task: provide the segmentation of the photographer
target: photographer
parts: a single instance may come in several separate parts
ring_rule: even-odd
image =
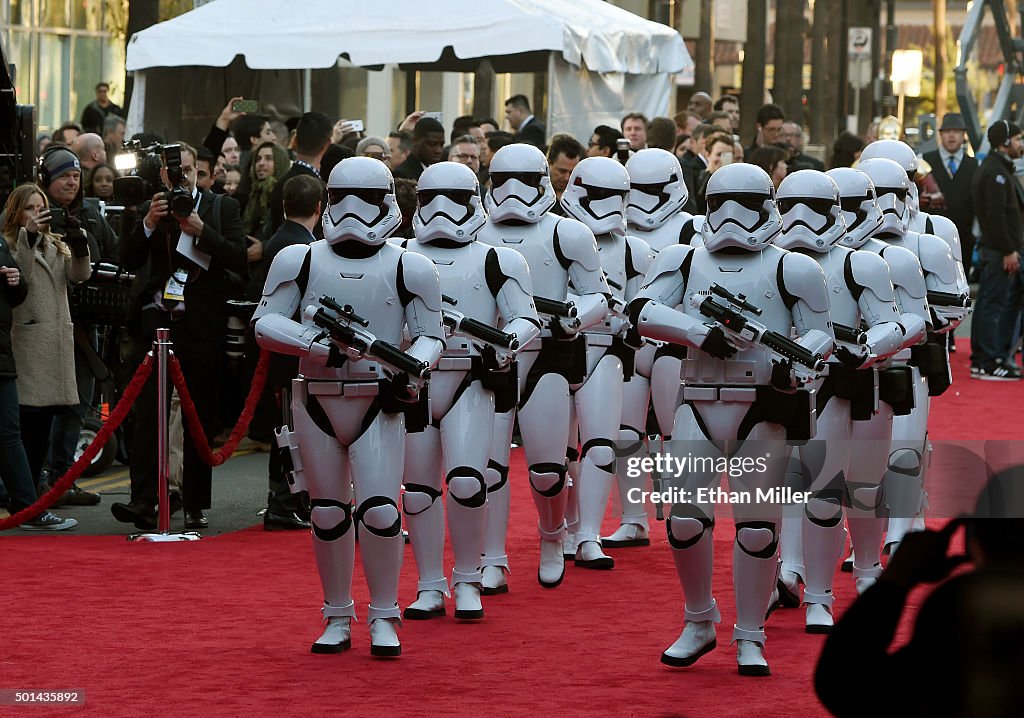
[[[137,344],[140,355],[149,348],[157,328],[168,327],[177,357],[208,439],[215,434],[220,371],[226,327],[227,270],[246,276],[246,249],[238,203],[232,198],[196,188],[196,151],[182,142],[178,153],[174,145],[162,147],[163,163],[160,179],[173,191],[159,192],[138,210],[144,218],[122,236],[120,259],[127,270],[139,272],[141,292],[134,301],[140,335]],[[118,520],[146,530],[156,527],[157,481],[156,450],[156,382],[149,381],[136,403],[138,425],[134,433],[131,460],[131,503],[114,503],[111,511]],[[183,467],[183,494],[186,528],[205,528],[209,523],[202,511],[210,507],[212,469],[201,461],[191,437],[185,441]]]

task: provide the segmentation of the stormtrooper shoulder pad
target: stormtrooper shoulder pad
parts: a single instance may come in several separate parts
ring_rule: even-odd
[[[801,299],[814,311],[819,313],[828,311],[829,307],[828,292],[824,273],[821,267],[814,259],[796,252],[788,252],[781,258],[779,266],[780,270],[779,285],[784,294],[796,299]]]
[[[940,237],[932,234],[921,234],[919,246],[920,250],[919,257],[923,271],[930,274],[935,274],[944,284],[955,284],[957,279],[956,274],[956,266],[948,243]]]
[[[432,261],[424,255],[411,251],[403,251],[398,264],[398,283],[399,295],[404,307],[416,296],[420,298],[430,311],[441,311],[441,304],[440,281],[438,272]]]
[[[310,249],[308,245],[291,245],[281,250],[275,257],[268,272],[265,286],[263,291],[264,295],[269,295],[285,283],[296,280],[302,272],[309,259]]]
[[[554,248],[560,259],[564,258],[568,262],[577,262],[588,271],[598,271],[601,267],[596,240],[592,231],[583,223],[571,218],[563,218],[555,225],[554,236]]]
[[[645,277],[645,286],[649,285],[662,276],[681,272],[683,281],[688,280],[689,268],[695,249],[687,245],[673,245],[666,248],[657,255],[651,265]]]
[[[847,278],[852,280],[854,285],[868,289],[882,301],[895,301],[889,269],[883,257],[870,252],[851,251],[847,260],[846,268],[849,273]]]
[[[651,264],[654,254],[649,244],[644,240],[632,235],[626,235],[627,249],[627,278],[632,278],[645,275]]]
[[[507,280],[515,282],[525,294],[532,295],[532,284],[529,271],[529,267],[523,255],[517,251],[507,247],[490,247],[485,262],[485,271],[489,288],[495,297]]]
[[[889,265],[890,276],[893,284],[902,288],[912,297],[916,299],[923,299],[926,295],[926,286],[924,281],[920,262],[915,254],[906,248],[898,246],[887,246],[880,255]]]

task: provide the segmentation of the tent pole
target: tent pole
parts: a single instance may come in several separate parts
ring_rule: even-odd
[[[303,105],[303,112],[311,112],[312,102],[311,69],[307,68],[302,71],[302,77],[303,87],[302,91]]]

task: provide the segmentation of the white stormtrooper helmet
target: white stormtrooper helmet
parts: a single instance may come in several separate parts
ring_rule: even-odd
[[[841,209],[847,225],[847,234],[840,240],[841,244],[855,249],[861,247],[880,227],[882,220],[882,213],[877,201],[875,189],[871,179],[861,170],[843,167],[830,170],[826,173],[836,184],[839,190]]]
[[[915,180],[919,167],[919,160],[914,150],[904,142],[892,139],[882,139],[871,143],[863,150],[860,158],[861,162],[870,159],[883,158],[893,160],[906,171],[910,184],[908,196],[908,207],[912,218],[919,210],[919,193]]]
[[[489,166],[491,186],[485,197],[484,201],[489,217],[496,222],[515,220],[536,224],[554,206],[556,199],[550,180],[548,163],[542,152],[532,145],[517,143],[500,148],[493,156]]]
[[[711,175],[706,191],[707,212],[700,232],[704,245],[711,253],[729,247],[743,248],[752,251],[759,251],[772,242],[782,229],[782,222],[775,200],[775,191],[771,179],[765,171],[755,165],[737,163],[721,167]]]
[[[818,252],[827,252],[846,234],[846,225],[841,212],[838,187],[825,173],[809,169],[795,172],[787,176],[779,186],[776,199],[783,224],[783,232],[775,241],[775,245],[789,250],[806,249]]]
[[[627,197],[630,189],[628,172],[619,162],[605,157],[592,157],[581,160],[571,173],[567,187],[561,198],[561,204],[569,216],[582,222],[596,235],[610,233],[625,235],[625,214]]]
[[[464,244],[472,241],[485,224],[487,218],[480,200],[478,182],[474,173],[464,164],[453,162],[439,162],[427,167],[419,178],[417,188],[417,206],[413,219],[413,227],[417,241],[426,242],[442,239]]]
[[[628,224],[648,231],[660,226],[685,205],[689,197],[678,159],[671,153],[663,149],[651,148],[641,150],[629,158],[625,166],[629,176],[630,184],[626,217]]]
[[[906,232],[910,217],[910,213],[907,205],[909,190],[911,183],[905,170],[892,159],[876,158],[858,163],[858,169],[867,175],[875,187],[878,204],[882,212],[882,221],[879,231],[896,233],[902,236]]]
[[[328,180],[328,204],[323,213],[322,220],[325,239],[332,244],[346,240],[354,240],[372,245],[381,245],[401,225],[402,217],[396,200],[394,180],[388,167],[378,160],[367,157],[351,157],[343,160],[334,167]]]

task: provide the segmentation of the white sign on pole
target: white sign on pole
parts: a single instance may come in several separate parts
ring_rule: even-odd
[[[921,85],[923,70],[923,53],[919,50],[895,50],[893,53],[891,73],[891,80],[893,84],[895,94],[913,97],[918,97],[921,93]]]
[[[870,58],[872,49],[872,28],[868,27],[851,27],[848,31],[848,53],[851,60],[866,58]]]

